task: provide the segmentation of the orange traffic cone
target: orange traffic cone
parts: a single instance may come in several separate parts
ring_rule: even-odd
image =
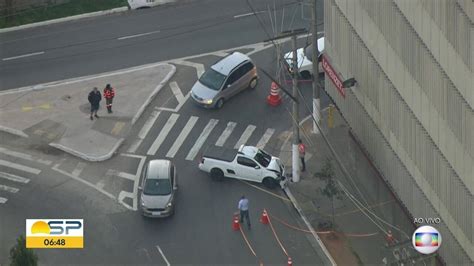
[[[276,83],[272,81],[271,85],[271,89],[270,94],[267,98],[267,101],[270,105],[275,106],[281,104],[281,98],[279,94],[279,89]]]
[[[288,266],[292,266],[292,261],[291,257],[288,257]]]
[[[234,231],[236,231],[240,229],[240,226],[238,214],[234,214],[232,227]]]
[[[268,224],[269,222],[267,211],[264,209],[262,213],[261,219],[260,220],[262,224]]]

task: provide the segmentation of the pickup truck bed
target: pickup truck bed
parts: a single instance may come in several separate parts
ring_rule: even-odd
[[[235,150],[212,145],[207,147],[203,153],[203,157],[229,162],[233,161],[237,153],[237,151]]]

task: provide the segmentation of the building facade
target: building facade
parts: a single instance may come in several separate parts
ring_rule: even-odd
[[[352,88],[344,88],[326,76],[325,84],[326,90],[338,107],[344,117],[382,175],[412,217],[439,217],[442,222],[435,226],[442,234],[442,244],[439,253],[447,265],[474,264],[474,68],[474,1],[470,0],[324,0],[325,56],[341,81],[353,78],[358,82]]]

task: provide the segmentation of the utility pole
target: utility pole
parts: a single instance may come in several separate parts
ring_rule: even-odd
[[[299,138],[299,114],[298,101],[293,101],[292,115],[293,117],[293,133],[292,156],[292,178],[293,182],[299,182],[300,177],[299,174],[300,167],[299,162],[299,154],[298,150]],[[296,42],[296,35],[292,35],[292,54],[293,52],[292,61],[292,74],[293,96],[294,98],[299,99],[298,94],[298,82],[297,77],[299,72],[298,71],[297,53]]]
[[[291,37],[292,43],[292,68],[291,72],[293,89],[290,97],[293,101],[292,111],[293,127],[293,133],[292,156],[292,182],[299,182],[300,178],[299,169],[300,171],[298,146],[299,140],[299,105],[298,103],[300,98],[298,91],[298,75],[297,50],[296,45],[297,35],[308,33],[306,29],[297,29],[283,32],[281,35],[266,41],[265,42]],[[283,60],[281,56],[278,56],[279,61]]]
[[[321,116],[320,99],[319,74],[319,61],[318,63],[319,55],[318,43],[317,26],[317,0],[313,0],[312,21],[312,25],[311,29],[312,33],[312,59],[313,65],[312,63],[313,75],[312,83],[313,95],[313,100],[312,104],[314,120],[313,121],[313,133],[318,134],[319,132],[318,126],[316,124],[320,125]]]

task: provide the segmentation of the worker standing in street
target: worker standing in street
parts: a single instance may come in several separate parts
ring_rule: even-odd
[[[88,96],[88,100],[91,105],[90,121],[91,120],[93,120],[93,114],[96,118],[100,118],[99,117],[97,114],[97,112],[99,108],[99,104],[101,100],[101,95],[97,88],[98,87],[94,87],[92,91],[90,92]]]
[[[300,138],[299,141],[298,148],[299,154],[299,158],[300,156],[302,166],[301,171],[302,172],[306,171],[305,170],[305,149],[306,149],[304,144],[302,142]]]
[[[249,202],[247,198],[243,195],[242,195],[241,199],[240,199],[238,204],[238,208],[240,212],[240,223],[243,223],[243,220],[246,219],[247,221],[248,229],[252,228],[251,227],[249,216]]]
[[[113,99],[115,95],[115,91],[114,90],[109,83],[108,83],[104,89],[104,97],[106,100],[106,104],[108,112],[108,113],[112,113],[112,107]]]

